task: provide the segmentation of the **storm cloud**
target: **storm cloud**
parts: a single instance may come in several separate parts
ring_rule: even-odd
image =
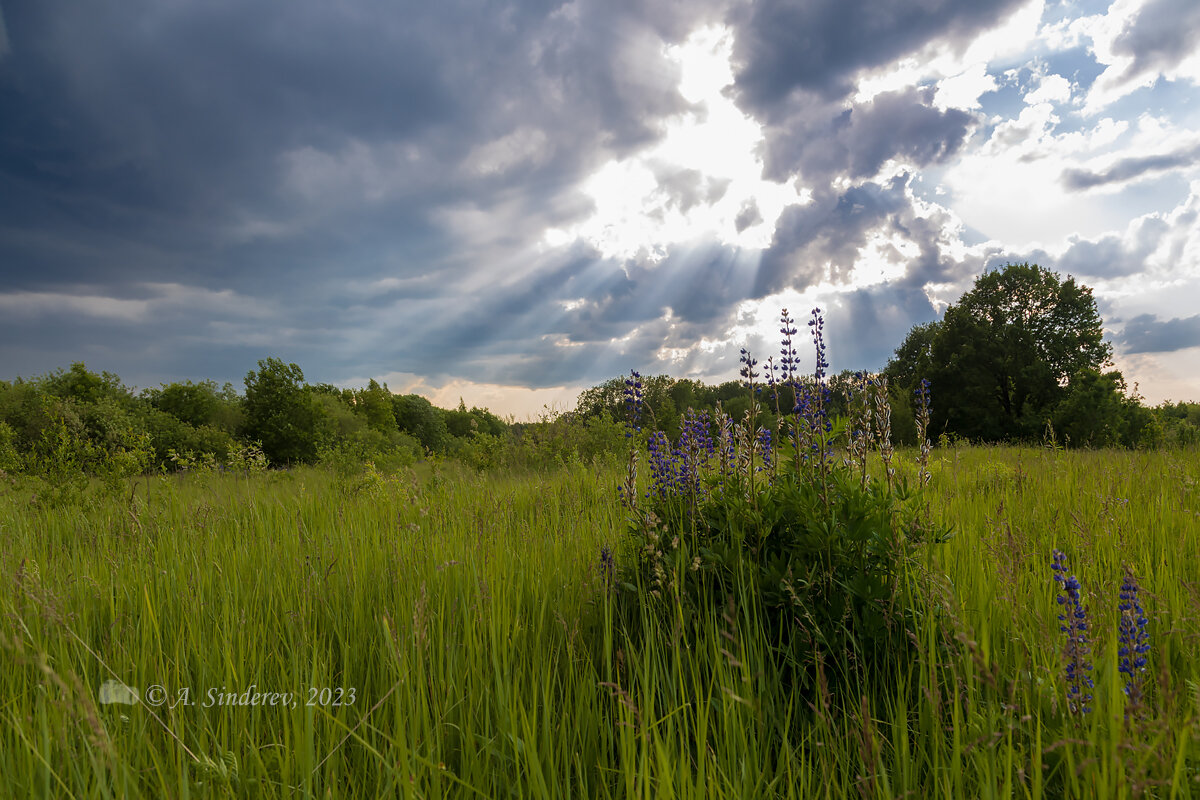
[[[881,4],[872,0],[767,0],[741,6],[733,17],[738,34],[735,56],[738,67],[736,89],[740,104],[769,120],[793,93],[812,93],[828,98],[847,96],[854,87],[854,79],[861,71],[886,65],[937,40],[963,47],[979,32],[991,27],[1020,5],[1022,0],[987,2],[943,0]]]
[[[1066,169],[1063,173],[1063,181],[1067,188],[1074,190],[1081,190],[1109,184],[1130,181],[1145,175],[1181,167],[1190,166],[1200,160],[1200,144],[1178,150],[1174,152],[1157,155],[1123,158],[1104,170],[1099,171],[1077,168]]]
[[[1160,322],[1156,314],[1144,314],[1127,321],[1119,338],[1123,351],[1130,354],[1154,352],[1169,352],[1192,347],[1200,347],[1200,315],[1183,318],[1174,318]]]
[[[1115,39],[1113,46],[1114,52],[1131,58],[1133,62],[1129,70],[1133,74],[1151,70],[1158,71],[1168,70],[1200,50],[1200,5],[1190,0],[1148,0]]]

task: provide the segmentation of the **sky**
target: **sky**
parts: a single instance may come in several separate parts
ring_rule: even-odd
[[[462,400],[522,419],[572,407],[579,391],[631,370],[718,382],[735,378],[742,346],[764,360],[777,351],[780,309],[802,322],[822,308],[832,370],[881,368],[912,326],[937,319],[985,270],[1029,260],[1092,286],[1117,366],[1147,401],[1200,400],[1200,4],[1193,0],[760,0],[441,2],[362,0],[0,0],[0,379],[42,375],[80,360],[140,388],[178,380],[241,381],[266,356],[297,362],[310,382],[362,387],[372,378],[450,408]]]

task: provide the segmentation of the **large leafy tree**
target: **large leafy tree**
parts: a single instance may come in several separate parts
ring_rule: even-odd
[[[416,394],[393,395],[392,406],[395,421],[400,430],[416,438],[427,450],[437,453],[445,452],[449,444],[450,436],[445,420],[440,409],[434,407],[428,399]]]
[[[261,442],[263,451],[272,463],[291,463],[312,461],[316,457],[318,413],[311,393],[304,384],[304,376],[300,367],[293,363],[285,364],[277,357],[258,361],[258,371],[250,370],[245,379],[245,411],[244,432],[250,438]]]
[[[970,438],[989,440],[1031,439],[1040,435],[1078,376],[1094,374],[1110,364],[1111,345],[1104,341],[1102,323],[1091,289],[1037,265],[1023,263],[982,274],[959,302],[949,307],[942,322],[914,328],[887,368],[893,379],[913,389],[921,377],[928,377],[933,385],[935,430],[948,430]]]

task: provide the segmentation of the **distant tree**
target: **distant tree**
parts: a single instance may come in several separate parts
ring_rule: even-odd
[[[914,327],[889,364],[888,373],[911,390],[925,371],[932,385],[934,431],[948,430],[965,437],[989,441],[1039,438],[1077,376],[1100,372],[1109,362],[1112,347],[1103,340],[1102,324],[1091,289],[1034,264],[1010,264],[1001,270],[989,272],[977,278],[974,288],[947,309],[943,322]]]
[[[1164,434],[1164,440],[1174,445],[1185,446],[1192,446],[1200,443],[1200,403],[1179,402],[1175,403],[1165,402],[1152,410],[1160,421]]]
[[[657,428],[674,437],[678,433],[679,415],[686,407],[680,409],[676,402],[676,396],[688,397],[687,388],[677,389],[679,382],[667,375],[642,376],[643,412],[646,424],[653,418]],[[625,423],[627,415],[624,403],[625,382],[626,376],[622,376],[586,390],[581,394],[576,407],[576,416],[582,419],[600,417],[607,412],[611,420]],[[689,388],[695,388],[688,380]]]
[[[355,395],[355,410],[365,418],[369,427],[386,435],[398,430],[397,421],[394,413],[393,402],[393,396],[386,386],[382,386],[375,380],[371,378],[367,388],[358,390]]]
[[[443,412],[444,421],[451,436],[458,438],[468,438],[474,435],[480,435],[501,436],[507,432],[508,426],[498,417],[485,409],[474,407],[468,409],[461,397],[459,404],[455,409]]]
[[[41,380],[43,388],[50,394],[60,398],[73,400],[80,403],[96,403],[104,396],[129,396],[129,392],[116,375],[106,372],[97,374],[88,370],[83,362],[74,362],[68,370],[59,370]]]
[[[258,371],[250,370],[245,379],[245,412],[244,433],[248,438],[260,441],[267,458],[273,463],[296,463],[314,461],[317,451],[317,410],[310,393],[304,385],[304,376],[300,367],[293,363],[285,364],[276,357],[258,361]]]
[[[190,382],[163,384],[160,389],[145,391],[143,395],[153,406],[194,427],[211,426],[233,434],[241,424],[240,400],[233,391],[230,383],[220,390],[214,381],[206,380],[196,383]]]
[[[927,379],[932,371],[933,344],[940,328],[939,322],[932,322],[914,326],[888,363],[884,371],[891,385],[911,391],[916,389],[922,379]]]
[[[1125,384],[1120,374],[1116,372],[1101,373],[1097,370],[1087,369],[1076,374],[1069,389],[1055,411],[1054,424],[1056,436],[1069,445],[1098,447],[1120,445],[1125,437],[1126,407],[1124,394]]]
[[[603,383],[585,390],[579,396],[576,406],[576,415],[585,418],[598,417],[603,413],[607,412],[613,419],[624,420],[624,381],[626,376],[609,379]]]
[[[394,395],[392,399],[393,412],[399,429],[415,437],[427,450],[437,453],[445,452],[449,444],[450,435],[441,411],[433,406],[428,399],[416,394]]]

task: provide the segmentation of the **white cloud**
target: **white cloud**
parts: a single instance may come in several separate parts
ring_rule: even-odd
[[[943,110],[949,108],[975,109],[980,107],[979,97],[998,88],[995,78],[987,72],[987,63],[978,61],[962,73],[939,81],[933,104]]]
[[[1053,74],[1042,76],[1038,88],[1027,93],[1023,98],[1025,103],[1031,105],[1046,103],[1060,103],[1069,101],[1071,97],[1071,86],[1069,81],[1060,75]]]
[[[967,225],[1004,245],[1017,248],[1040,245],[1053,250],[1074,234],[1090,239],[1127,224],[1129,211],[1096,195],[1069,190],[1062,181],[1064,169],[1078,168],[1102,157],[1115,159],[1145,151],[1153,141],[1174,141],[1173,129],[1154,132],[1151,126],[1135,135],[1127,121],[1104,118],[1078,130],[1058,132],[1061,118],[1050,102],[1039,102],[1026,106],[1016,118],[996,123],[989,138],[946,169],[942,179],[952,194],[951,206]]]
[[[1105,65],[1105,69],[1097,78],[1089,89],[1083,108],[1086,114],[1095,114],[1138,89],[1151,86],[1161,77],[1173,80],[1188,80],[1200,84],[1200,49],[1174,64],[1159,68],[1147,61],[1139,65],[1134,55],[1118,52],[1116,46],[1119,39],[1136,25],[1139,15],[1151,0],[1115,0],[1104,14],[1080,18],[1069,24],[1070,35],[1078,40],[1087,38],[1092,43],[1090,48],[1098,63]]]
[[[99,295],[83,295],[47,292],[14,292],[0,295],[0,309],[11,318],[33,318],[47,316],[82,316],[103,319],[131,321],[138,321],[147,317],[150,301],[146,300],[116,298]]]

